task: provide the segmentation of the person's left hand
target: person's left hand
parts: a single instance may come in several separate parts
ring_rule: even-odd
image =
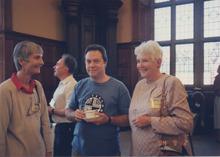
[[[104,113],[97,112],[95,113],[98,117],[97,118],[89,119],[85,119],[86,122],[93,123],[97,125],[99,125],[107,123],[109,120],[109,116],[108,116]]]
[[[141,128],[145,127],[151,124],[151,117],[147,115],[142,115],[136,118],[137,119],[132,120],[133,123],[136,127]]]

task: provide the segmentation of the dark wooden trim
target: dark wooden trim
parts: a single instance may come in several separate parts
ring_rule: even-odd
[[[0,12],[0,31],[2,31],[4,27],[4,10],[5,10],[3,6],[4,6],[4,1],[6,0],[0,0],[0,9],[1,7]]]
[[[136,68],[136,58],[134,54],[134,48],[140,44],[140,42],[130,42],[126,43],[121,43],[117,44],[117,52],[118,50],[117,56],[118,60],[117,63],[118,79],[122,81],[126,85],[129,90],[130,94],[132,95],[134,88],[139,78],[139,76],[138,72]]]
[[[0,83],[2,79],[3,80],[4,80],[5,72],[5,62],[4,57],[5,59],[5,52],[4,54],[5,50],[5,38],[4,34],[0,34]]]
[[[5,0],[5,30],[12,30],[12,0]]]
[[[11,6],[12,8],[12,4],[11,0],[0,0],[0,32],[2,32],[6,30],[12,30],[12,11]]]
[[[6,67],[5,65],[7,61],[5,61],[5,53],[7,49],[5,37],[6,37],[5,32],[7,30],[11,30],[12,28],[12,4],[12,0],[0,0],[0,82],[5,79]]]
[[[204,76],[203,78],[204,69],[204,54],[203,43],[201,39],[203,39],[203,25],[204,27],[203,20],[203,16],[204,14],[203,9],[199,9],[202,8],[203,8],[203,2],[201,1],[195,1],[194,4],[194,18],[195,22],[194,29],[194,37],[195,41],[194,46],[194,84],[195,82],[194,86],[197,87],[202,87],[203,85]]]
[[[66,22],[66,28],[67,46],[68,52],[77,58],[79,65],[77,71],[80,77],[86,76],[86,72],[83,58],[84,58],[83,52],[88,45],[96,43],[103,45],[106,49],[109,57],[107,69],[107,73],[117,78],[116,72],[117,74],[117,69],[116,65],[117,61],[117,54],[116,35],[117,25],[118,17],[117,19],[118,10],[122,4],[122,0],[66,0],[62,0],[62,8]]]
[[[66,42],[62,41],[60,41],[56,40],[43,37],[41,37],[37,36],[24,33],[17,32],[13,31],[5,31],[5,36],[7,36],[7,38],[11,38],[9,37],[16,38],[18,41],[19,39],[24,40],[26,38],[28,39],[26,40],[31,40],[39,42],[48,42],[56,44],[61,44],[65,46]]]
[[[132,36],[132,41],[143,41],[153,39],[153,22],[154,24],[153,17],[153,10],[151,6],[152,4],[152,0],[147,0],[149,1],[143,0],[136,0],[132,1],[132,11],[133,15],[132,20],[133,21],[132,26],[133,26],[132,30],[133,38]]]

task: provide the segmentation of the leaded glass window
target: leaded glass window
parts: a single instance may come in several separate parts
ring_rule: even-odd
[[[215,0],[213,1],[205,1],[204,4],[204,37],[207,37],[220,36],[220,0]]]
[[[189,84],[187,85],[193,84],[193,44],[182,44],[180,45],[176,45],[176,76],[185,84]]]
[[[209,43],[204,43],[204,84],[209,85],[207,84],[212,84],[214,80],[214,78],[217,74],[217,69],[220,64],[220,42],[207,42]]]
[[[171,74],[176,76],[186,85],[197,87],[211,87],[213,83],[214,78],[216,74],[217,69],[220,64],[220,0],[171,0],[167,1],[159,0],[155,0],[154,6],[154,40],[158,41],[162,45],[163,49],[169,48],[169,56],[164,57],[164,63],[162,63],[161,70],[166,72],[169,70]],[[166,59],[169,58],[170,60]]]
[[[176,39],[184,39],[193,38],[193,4],[187,4],[185,5],[177,5],[176,8]]]
[[[161,72],[165,73],[170,74],[170,47],[168,46],[163,46],[165,47],[161,47],[163,52],[162,64],[160,69],[161,71]]]
[[[170,40],[171,36],[171,29],[170,31],[171,25],[171,12],[170,7],[164,7],[166,8],[156,9],[155,10],[155,18],[154,22],[155,30],[155,40],[160,41],[166,40]]]

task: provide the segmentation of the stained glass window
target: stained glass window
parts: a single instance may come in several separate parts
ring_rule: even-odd
[[[204,84],[208,85],[209,84],[213,84],[214,78],[217,73],[217,69],[220,64],[220,42],[210,42],[208,43],[204,43]]]
[[[165,47],[161,47],[163,52],[163,56],[161,68],[160,67],[161,72],[165,73],[170,74],[170,47],[168,46],[163,46]]]
[[[166,40],[170,40],[171,36],[171,15],[170,10],[171,12],[170,8],[171,9],[170,7],[164,7],[166,8],[155,9],[155,18],[154,22],[155,30],[154,29],[155,40],[160,41]]]
[[[205,1],[204,4],[204,37],[220,36],[220,0],[215,0],[211,1]]]
[[[193,38],[193,4],[187,4],[185,5],[177,5],[176,8],[176,39],[184,39]]]
[[[163,62],[161,67],[161,71],[177,76],[185,85],[193,85],[197,87],[203,88],[204,85],[212,85],[217,69],[220,64],[220,0],[173,0],[167,1],[159,0],[155,0],[156,4],[152,5],[154,8],[154,40],[158,41],[160,44],[166,46],[162,48],[165,52],[169,51],[169,53],[164,53],[164,57]]]
[[[176,75],[182,82],[182,83],[190,85],[191,84],[193,84],[193,75],[194,77],[193,70],[193,44],[183,44],[179,45],[176,45]]]

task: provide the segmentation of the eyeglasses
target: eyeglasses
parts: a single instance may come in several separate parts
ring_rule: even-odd
[[[28,116],[30,116],[38,112],[39,112],[40,108],[40,99],[38,91],[37,92],[36,87],[33,91],[32,98],[35,100],[33,101],[32,102],[28,110],[27,115]]]

